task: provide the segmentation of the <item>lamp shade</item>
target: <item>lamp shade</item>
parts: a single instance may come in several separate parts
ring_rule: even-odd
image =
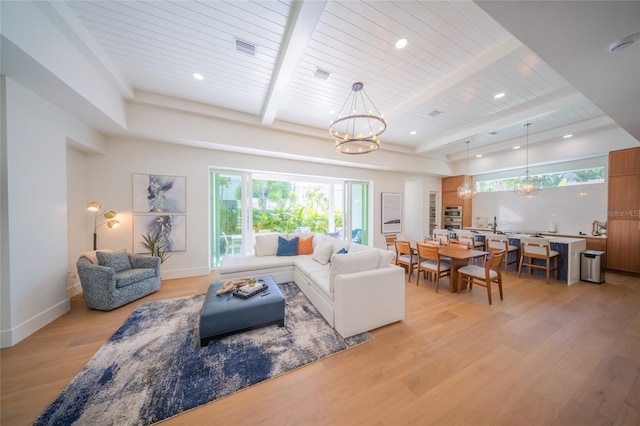
[[[120,226],[120,222],[117,220],[110,220],[108,221],[107,222],[107,227],[111,229],[115,229],[119,227]]]
[[[100,210],[101,206],[101,204],[95,201],[94,201],[87,203],[86,207],[88,211],[96,212]]]
[[[108,210],[104,212],[104,217],[107,219],[112,219],[116,216],[116,212],[109,210]]]

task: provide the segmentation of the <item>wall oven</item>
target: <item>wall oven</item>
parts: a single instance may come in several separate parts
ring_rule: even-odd
[[[462,229],[462,218],[449,218],[445,217],[444,222],[444,228],[447,229]]]
[[[448,206],[444,208],[444,228],[452,230],[462,229],[462,206]]]
[[[457,218],[462,219],[462,207],[460,206],[448,206],[444,208],[444,216],[445,220],[448,218]]]

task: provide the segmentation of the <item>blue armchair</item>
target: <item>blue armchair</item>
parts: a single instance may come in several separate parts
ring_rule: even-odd
[[[90,309],[105,310],[111,310],[145,296],[158,290],[161,284],[160,273],[160,258],[156,257],[131,254],[123,252],[118,253],[103,251],[85,253],[77,261],[78,274],[83,291],[86,304]]]

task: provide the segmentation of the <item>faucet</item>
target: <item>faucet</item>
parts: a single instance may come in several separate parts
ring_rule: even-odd
[[[606,229],[606,222],[602,222],[595,220],[592,224],[592,235],[596,236],[601,234],[601,232],[599,232],[603,229]]]
[[[498,217],[494,216],[493,229],[493,233],[495,234],[497,230],[497,218]]]

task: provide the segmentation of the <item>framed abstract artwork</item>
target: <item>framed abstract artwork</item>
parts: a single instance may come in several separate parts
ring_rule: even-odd
[[[402,225],[401,221],[402,217],[402,193],[382,193],[381,206],[382,211],[381,213],[382,233],[398,233],[402,231]]]
[[[174,176],[147,174],[133,174],[133,213],[186,213],[186,177],[182,176]]]
[[[186,251],[186,215],[133,215],[134,253],[146,253],[146,249],[140,244],[143,240],[143,235],[149,234],[151,235],[160,234],[161,240],[165,252]]]

